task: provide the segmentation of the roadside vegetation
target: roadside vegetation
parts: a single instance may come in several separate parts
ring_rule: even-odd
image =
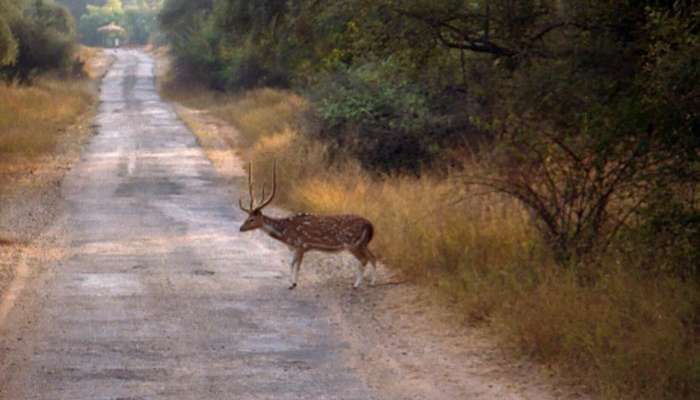
[[[16,199],[14,194],[28,190],[40,190],[43,186],[51,184],[58,172],[53,170],[65,163],[57,160],[76,149],[89,134],[87,118],[97,99],[96,81],[107,69],[109,62],[98,49],[83,47],[76,44],[73,18],[65,8],[49,1],[21,2],[0,0],[0,26],[3,22],[7,28],[4,47],[0,47],[0,59],[4,60],[0,68],[0,203],[2,210],[0,217],[12,218],[4,214],[11,208],[7,202],[22,201],[31,202],[30,199]],[[4,219],[0,221],[0,236],[11,241],[18,233]]]
[[[67,82],[49,78],[43,78],[38,80],[31,86],[12,85],[1,88],[2,96],[0,100],[0,151],[3,161],[20,158],[26,160],[51,153],[61,139],[61,133],[94,104],[95,95],[86,82],[82,81],[75,81]]]
[[[0,124],[0,162],[6,168],[12,169],[23,162],[32,162],[38,157],[51,155],[63,138],[63,133],[92,107],[96,100],[96,88],[89,79],[98,77],[105,69],[105,63],[96,63],[100,50],[78,46],[75,40],[74,21],[68,10],[52,2],[11,2],[3,0],[0,4],[0,18],[8,27],[4,52],[0,56],[4,61],[0,69]]]
[[[462,322],[480,323],[492,330],[504,345],[581,381],[602,398],[697,398],[700,394],[700,248],[699,142],[700,12],[691,2],[638,2],[422,1],[342,1],[321,5],[313,1],[267,1],[252,3],[235,0],[196,1],[166,0],[160,17],[173,57],[172,80],[162,85],[164,94],[188,106],[205,110],[239,128],[237,148],[265,174],[274,158],[281,164],[280,199],[292,210],[365,215],[378,226],[373,246],[388,266],[429,285],[463,315]]]

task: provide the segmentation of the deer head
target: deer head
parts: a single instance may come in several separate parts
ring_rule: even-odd
[[[275,196],[276,192],[276,161],[273,165],[272,184],[272,192],[267,198],[265,194],[266,185],[264,181],[261,189],[263,201],[256,206],[255,204],[254,195],[252,175],[252,163],[249,164],[248,173],[248,182],[250,202],[248,207],[244,207],[242,199],[239,199],[239,207],[248,214],[248,217],[240,227],[240,231],[247,231],[257,229],[263,227],[263,218],[262,209],[271,203]]]

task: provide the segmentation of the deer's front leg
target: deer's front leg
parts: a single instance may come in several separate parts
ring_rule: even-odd
[[[300,249],[295,251],[294,257],[291,263],[290,268],[290,272],[291,284],[289,288],[291,290],[296,288],[301,263],[303,259],[304,251]]]

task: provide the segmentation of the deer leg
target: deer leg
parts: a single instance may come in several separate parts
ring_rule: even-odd
[[[301,264],[303,259],[304,252],[301,250],[296,250],[294,258],[291,265],[291,284],[289,288],[291,290],[296,288]]]
[[[291,290],[296,288],[301,263],[303,259],[304,252],[300,250],[295,252],[294,258],[290,266],[290,272],[291,284],[289,288]]]
[[[290,264],[289,269],[289,279],[290,285],[289,289],[293,289],[294,287],[293,279],[295,267],[296,259],[296,254],[295,254],[293,259]]]
[[[370,283],[371,285],[375,285],[376,281],[376,258],[372,252],[367,248],[366,249],[365,247],[364,252],[371,265],[371,270],[370,275],[371,273]]]
[[[362,282],[365,267],[367,263],[367,258],[361,250],[352,250],[352,254],[356,257],[359,262],[359,265],[355,265],[355,274],[356,278],[352,288],[356,289],[359,288]]]
[[[363,274],[363,272],[360,266],[356,265],[355,268],[355,274],[356,278],[354,283],[353,285],[353,289],[355,289],[359,288],[362,282]]]

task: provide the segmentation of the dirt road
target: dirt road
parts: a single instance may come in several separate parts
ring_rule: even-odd
[[[237,230],[244,216],[233,203],[239,197],[224,185],[192,135],[155,91],[152,59],[139,51],[119,50],[115,64],[103,81],[96,135],[84,151],[81,161],[67,176],[63,188],[68,207],[54,234],[62,255],[38,277],[29,281],[2,323],[0,347],[0,399],[368,399],[374,397],[343,356],[347,345],[336,335],[329,308],[317,302],[313,291],[286,290],[287,251],[255,233],[242,235]]]

